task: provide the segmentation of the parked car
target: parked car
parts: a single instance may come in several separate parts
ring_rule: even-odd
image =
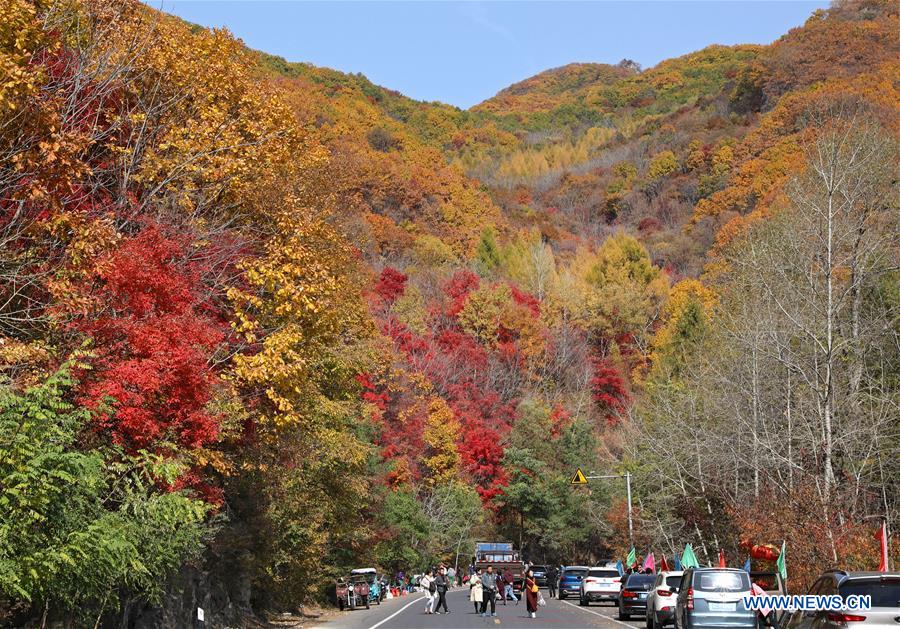
[[[658,573],[647,598],[646,609],[646,623],[647,629],[659,629],[664,626],[674,623],[674,618],[676,599],[682,576],[684,571],[667,571]]]
[[[750,575],[751,581],[767,593],[768,595],[775,596],[787,594],[787,590],[783,580],[778,572],[772,571],[751,571]],[[775,612],[779,627],[783,626],[788,614],[786,610],[779,610]]]
[[[593,601],[604,601],[617,602],[622,586],[622,580],[616,568],[604,567],[591,567],[582,581],[579,601],[581,606],[587,606]]]
[[[581,579],[589,572],[589,567],[585,566],[565,566],[560,576],[559,580],[558,595],[560,599],[564,599],[570,596],[578,596],[580,593]]]
[[[531,569],[532,569],[534,576],[536,582],[539,587],[547,587],[548,584],[547,579],[547,574],[549,567],[544,565],[533,565]]]
[[[851,611],[852,610],[807,612],[797,611],[791,614],[786,624],[782,625],[788,629],[827,628],[841,628],[851,626],[894,628],[900,626],[900,578],[900,572],[848,572],[836,570],[823,573],[815,582],[808,593],[814,595],[832,595],[837,594],[846,599],[850,595],[871,595],[871,608],[867,610]]]
[[[656,575],[652,574],[640,574],[636,573],[627,576],[623,584],[618,599],[618,618],[621,620],[629,620],[632,614],[646,614],[647,604],[647,599],[651,587],[655,581]]]
[[[744,608],[743,597],[751,595],[750,575],[744,570],[727,568],[690,568],[683,573],[678,593],[674,620],[676,629],[692,629],[696,627],[721,627],[754,629],[757,625],[757,612]]]
[[[365,575],[357,574],[352,574],[348,577],[339,579],[336,584],[336,593],[339,609],[342,611],[346,608],[354,610],[358,607],[363,606],[367,609],[371,608],[369,597],[370,593],[369,584]]]
[[[751,581],[764,590],[767,594],[775,596],[786,594],[787,592],[784,582],[778,572],[772,571],[751,571],[750,575]]]
[[[386,595],[386,589],[383,578],[379,577],[375,568],[351,569],[351,576],[363,576],[369,585],[369,591],[368,596],[369,600],[379,605]]]

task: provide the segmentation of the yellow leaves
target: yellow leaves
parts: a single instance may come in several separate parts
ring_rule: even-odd
[[[712,156],[712,171],[714,175],[719,176],[725,175],[731,168],[734,158],[734,152],[731,146],[727,145],[723,145],[716,150]]]
[[[244,216],[252,215],[256,186],[263,185],[275,170],[319,167],[322,153],[311,149],[286,105],[272,88],[251,75],[251,63],[241,43],[225,31],[191,30],[187,24],[164,15],[154,14],[147,8],[131,4],[113,19],[112,37],[101,43],[113,62],[128,63],[136,79],[125,84],[139,105],[127,114],[132,124],[139,125],[152,114],[155,128],[163,131],[145,150],[135,180],[161,195],[169,195],[185,214],[193,214],[213,197],[221,206],[245,209]],[[142,90],[154,94],[152,99],[137,96]]]
[[[453,412],[441,397],[433,397],[428,403],[428,415],[423,435],[423,439],[426,445],[426,450],[422,461],[429,473],[426,481],[430,484],[441,484],[457,478],[459,474],[460,458],[456,445],[460,432],[460,425]]]
[[[221,452],[214,450],[203,448],[188,451],[191,461],[193,467],[200,468],[208,467],[214,470],[218,473],[224,476],[231,476],[238,472],[233,461]]]
[[[46,375],[51,363],[52,354],[44,344],[38,341],[26,342],[0,335],[0,372],[6,377],[14,377],[20,386],[27,386],[35,383]]]
[[[663,308],[662,323],[653,338],[651,355],[652,373],[659,377],[676,373],[687,352],[691,351],[693,343],[697,342],[705,327],[712,318],[719,301],[718,295],[697,279],[687,279],[680,282],[673,287]]]
[[[503,248],[501,256],[503,269],[505,276],[541,300],[545,297],[551,287],[557,280],[556,260],[551,247],[543,241],[542,235],[538,229],[533,229],[529,231],[520,231],[515,239]]]
[[[537,148],[525,147],[515,150],[502,159],[497,167],[495,178],[508,185],[526,184],[541,176],[562,171],[568,167],[588,161],[600,150],[612,141],[617,135],[616,129],[609,127],[591,127],[575,140],[551,143]]]
[[[650,162],[648,170],[648,176],[651,180],[663,177],[675,171],[679,166],[678,161],[674,154],[671,150],[665,150],[655,155]]]
[[[485,345],[491,346],[496,343],[503,313],[512,306],[512,291],[507,284],[489,285],[485,284],[481,286],[469,296],[458,317],[460,324],[464,331],[472,336]]]
[[[640,342],[647,334],[668,292],[669,277],[652,263],[646,250],[634,237],[624,233],[618,233],[609,237],[595,254],[582,248],[570,263],[568,269],[562,272],[551,299],[551,308],[591,333],[599,333],[608,338],[617,338],[623,335],[630,335]]]
[[[701,281],[694,279],[687,279],[679,282],[672,289],[663,307],[662,318],[663,323],[654,336],[653,344],[655,348],[660,348],[670,343],[675,331],[675,327],[690,302],[699,303],[705,316],[711,318],[718,303],[718,295],[711,289],[705,286]]]
[[[509,341],[514,341],[519,354],[527,361],[526,368],[537,368],[537,359],[542,356],[545,349],[544,331],[540,317],[535,315],[528,307],[515,302],[509,285],[504,283],[490,285],[485,283],[469,295],[463,308],[457,317],[463,330],[488,347],[494,347],[501,339],[501,333]]]
[[[38,84],[42,81],[40,71],[29,63],[33,53],[46,44],[44,34],[33,3],[22,0],[1,0],[0,9],[0,78],[0,115],[23,107],[25,98],[34,93]]]
[[[655,88],[660,89],[665,89],[679,87],[684,84],[684,77],[682,73],[676,70],[654,73],[649,80],[651,85]]]
[[[425,300],[418,288],[413,285],[407,285],[403,295],[400,296],[394,303],[392,307],[392,313],[396,316],[398,320],[412,330],[420,334],[424,334],[428,328],[428,324]]]
[[[288,205],[275,221],[284,229],[267,242],[264,256],[243,263],[247,288],[232,288],[228,293],[235,310],[234,329],[256,345],[255,351],[235,356],[232,376],[241,386],[261,389],[272,406],[272,413],[263,411],[263,419],[281,428],[310,422],[310,402],[315,396],[319,385],[336,375],[327,371],[346,361],[353,360],[353,352],[342,344],[368,334],[369,323],[359,294],[352,281],[356,263],[348,246],[333,228],[321,220],[304,216],[314,212]]]
[[[702,148],[702,141],[695,139],[690,142],[688,149],[688,156],[684,163],[690,170],[700,171],[706,166],[706,155]]]
[[[458,259],[452,248],[439,238],[430,234],[425,234],[416,238],[413,245],[413,248],[417,261],[427,267],[436,268],[445,265],[449,265],[455,263]]]

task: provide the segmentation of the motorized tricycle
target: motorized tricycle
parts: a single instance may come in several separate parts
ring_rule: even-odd
[[[370,608],[370,592],[369,583],[365,575],[352,574],[348,577],[341,577],[336,583],[336,596],[339,608],[342,611],[346,608],[353,610],[360,606],[365,606],[366,610]]]

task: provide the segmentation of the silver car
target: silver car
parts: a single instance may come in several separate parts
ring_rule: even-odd
[[[743,597],[751,595],[751,584],[749,574],[743,570],[724,568],[689,568],[683,574],[679,589],[675,612],[674,623],[676,628],[691,629],[697,627],[710,627],[754,629],[757,627],[757,612],[744,608]]]
[[[820,576],[815,582],[810,590],[809,594],[826,596],[838,594],[845,599],[851,595],[871,595],[871,609],[855,611],[850,610],[805,612],[797,611],[792,614],[785,626],[789,629],[864,627],[900,629],[900,572],[859,572],[829,571]]]

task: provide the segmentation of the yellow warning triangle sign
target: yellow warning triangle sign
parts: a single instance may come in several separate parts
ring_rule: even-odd
[[[580,467],[576,472],[574,476],[571,481],[571,484],[578,485],[587,484],[587,480]]]

